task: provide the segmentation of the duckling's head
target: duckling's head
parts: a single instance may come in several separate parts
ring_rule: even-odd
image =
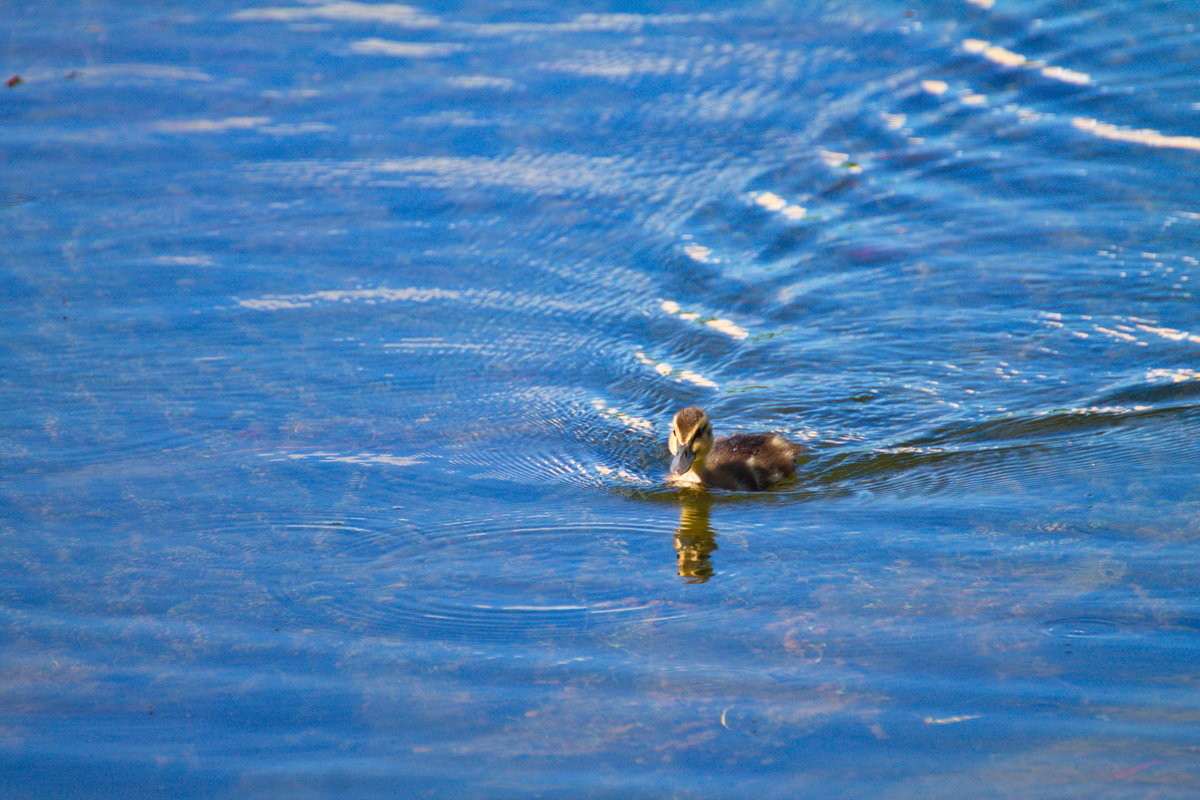
[[[669,442],[669,448],[673,457],[670,470],[674,480],[683,483],[702,483],[702,475],[708,455],[712,448],[714,440],[711,425],[705,412],[698,407],[693,406],[682,409],[674,415]]]

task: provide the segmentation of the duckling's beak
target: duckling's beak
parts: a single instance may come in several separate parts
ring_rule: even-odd
[[[681,444],[675,454],[672,460],[670,469],[672,474],[681,475],[688,471],[695,458],[695,453],[690,444]]]

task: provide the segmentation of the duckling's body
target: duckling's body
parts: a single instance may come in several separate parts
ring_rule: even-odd
[[[694,406],[680,410],[674,417],[669,445],[672,454],[671,481],[678,484],[742,491],[760,491],[793,474],[796,457],[803,451],[802,447],[777,434],[737,434],[714,441],[711,425],[704,410]]]

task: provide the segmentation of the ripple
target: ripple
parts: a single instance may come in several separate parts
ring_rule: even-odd
[[[607,485],[612,481],[637,485],[644,483],[645,479],[617,465],[606,463],[600,460],[588,461],[551,444],[531,446],[527,443],[515,444],[510,448],[502,448],[498,453],[494,447],[485,452],[470,452],[451,459],[451,465],[474,480],[486,480],[490,479],[549,486],[566,484],[580,486],[599,487]]]
[[[815,485],[827,490],[912,491],[935,494],[948,492],[1006,490],[1069,477],[1091,482],[1115,479],[1142,464],[1147,447],[1156,447],[1158,465],[1167,458],[1181,470],[1191,470],[1200,460],[1187,443],[1196,435],[1200,419],[1191,405],[1150,406],[1155,400],[1177,403],[1194,395],[1196,386],[1190,381],[1114,392],[1109,404],[1013,413],[996,419],[963,421],[937,428],[931,433],[866,451],[853,446],[816,458],[802,473],[799,488],[807,492]],[[1115,402],[1118,395],[1122,401],[1139,400],[1146,404],[1122,405]]]
[[[527,638],[567,638],[590,632],[682,616],[689,608],[663,600],[646,586],[674,564],[668,557],[650,565],[652,574],[640,579],[647,567],[633,551],[637,538],[660,537],[669,553],[669,527],[639,520],[617,523],[557,519],[550,515],[534,515],[520,519],[470,519],[428,530],[411,523],[380,532],[323,529],[326,556],[318,573],[292,576],[281,589],[281,599],[300,619],[300,624],[321,624],[371,635],[409,635],[486,641],[515,641]]]
[[[1117,636],[1121,633],[1119,626],[1115,621],[1099,617],[1074,617],[1052,620],[1045,622],[1042,627],[1045,634],[1058,638],[1096,638]]]
[[[510,409],[504,427],[464,431],[447,460],[448,467],[467,480],[493,479],[549,487],[564,485],[594,488],[641,486],[653,483],[647,476],[662,445],[642,407],[631,405],[617,406],[604,398],[561,387],[539,386],[509,393],[502,400]]]

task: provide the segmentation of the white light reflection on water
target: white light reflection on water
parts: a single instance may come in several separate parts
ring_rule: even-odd
[[[317,3],[312,5],[295,7],[281,6],[242,9],[231,16],[234,20],[255,21],[291,22],[315,19],[346,22],[374,22],[420,29],[436,27],[441,23],[438,18],[421,11],[414,6],[391,3],[367,3],[345,0],[341,2]]]

